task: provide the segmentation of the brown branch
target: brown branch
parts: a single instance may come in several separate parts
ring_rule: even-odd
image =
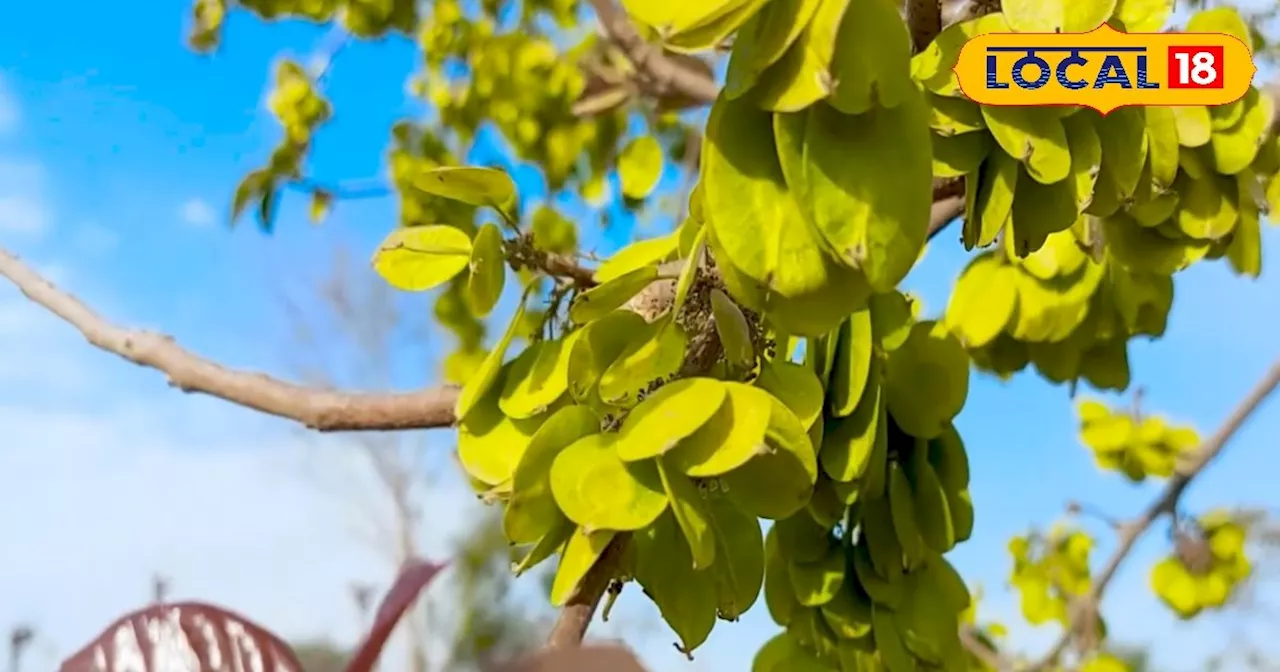
[[[1001,670],[1009,665],[1000,654],[988,646],[977,637],[972,627],[968,625],[961,625],[959,636],[962,646],[986,666],[994,670]]]
[[[171,385],[184,391],[210,395],[259,411],[299,422],[310,428],[321,431],[394,430],[445,427],[453,424],[457,388],[447,386],[406,393],[343,393],[291,384],[260,373],[227,369],[180,347],[169,336],[151,332],[124,329],[108,322],[77,299],[53,285],[8,251],[0,249],[0,274],[9,280],[30,299],[77,329],[94,346],[142,366],[157,370],[167,375]]]
[[[616,4],[616,0],[589,0],[608,39],[620,48],[641,74],[639,83],[646,94],[659,98],[681,97],[695,104],[710,105],[718,95],[719,87],[715,80],[704,71],[690,67],[664,55],[660,47],[647,43],[631,22],[625,11]]]
[[[1083,606],[1077,613],[1084,619],[1096,614],[1105,590],[1139,539],[1165,514],[1173,514],[1184,491],[1224,449],[1229,441],[1280,383],[1280,360],[1277,360],[1266,374],[1240,403],[1218,430],[1193,453],[1193,458],[1174,475],[1155,499],[1141,515],[1121,526],[1116,548],[1093,583],[1091,590],[1083,599]],[[1074,624],[1067,628],[1043,658],[1029,669],[1035,672],[1051,669],[1072,641],[1072,634],[1079,629]]]
[[[923,51],[942,30],[942,0],[907,0],[906,13],[906,20],[911,36],[915,53]]]
[[[546,647],[550,649],[575,647],[581,645],[598,605],[608,588],[630,543],[630,533],[619,533],[606,547],[597,561],[579,583],[562,608],[548,638]]]
[[[930,222],[926,239],[931,240],[947,228],[949,224],[964,214],[965,208],[965,200],[964,195],[958,196],[949,196],[932,204]]]

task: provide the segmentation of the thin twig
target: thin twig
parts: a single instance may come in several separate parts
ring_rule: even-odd
[[[1116,548],[1096,578],[1088,595],[1084,598],[1085,606],[1079,613],[1084,614],[1096,613],[1105,590],[1139,539],[1163,516],[1174,512],[1182,495],[1194,479],[1199,476],[1210,463],[1220,455],[1229,441],[1280,383],[1280,360],[1277,360],[1266,374],[1240,403],[1219,429],[1196,450],[1192,460],[1169,480],[1165,487],[1141,515],[1121,526]],[[1030,668],[1034,672],[1050,669],[1070,644],[1077,627],[1067,627],[1053,646],[1041,660]]]
[[[339,200],[356,200],[382,198],[394,194],[395,190],[378,178],[371,178],[355,183],[329,183],[309,178],[299,178],[283,183],[288,188],[306,193],[323,192]]]
[[[142,366],[167,374],[171,385],[187,392],[207,394],[259,411],[299,422],[310,428],[321,431],[386,430],[445,427],[453,424],[457,389],[451,385],[404,393],[344,393],[296,385],[258,373],[229,369],[181,348],[170,336],[152,332],[124,329],[108,322],[76,298],[53,285],[8,251],[0,249],[0,274],[9,280],[30,299],[79,330],[92,345]]]

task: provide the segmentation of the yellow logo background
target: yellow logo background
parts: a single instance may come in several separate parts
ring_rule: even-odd
[[[979,104],[999,106],[1047,106],[1082,105],[1106,113],[1123,106],[1223,105],[1241,99],[1250,88],[1256,69],[1249,48],[1235,36],[1218,33],[1123,33],[1105,24],[1087,33],[990,33],[975,37],[964,43],[953,71],[964,95]],[[1127,88],[1117,83],[1123,79],[1130,84]],[[1024,87],[1014,78],[1017,70]],[[1008,88],[992,88],[993,83]],[[987,66],[996,66],[990,74]]]

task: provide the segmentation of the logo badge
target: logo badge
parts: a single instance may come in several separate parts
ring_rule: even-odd
[[[1086,106],[1105,114],[1117,108],[1129,106],[1214,106],[1236,102],[1249,91],[1256,69],[1249,48],[1235,36],[1218,33],[1123,33],[1105,24],[1087,33],[990,33],[973,37],[962,46],[954,71],[962,93],[978,104],[997,106]]]

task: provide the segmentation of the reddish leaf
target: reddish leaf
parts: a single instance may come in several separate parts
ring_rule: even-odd
[[[552,650],[539,652],[493,669],[492,672],[647,672],[635,656],[627,649],[617,646],[588,645],[577,648]]]
[[[195,602],[182,602],[155,605],[131,613],[117,620],[92,642],[62,663],[59,672],[115,672],[119,670],[134,672],[240,672],[244,670],[263,672],[304,672],[290,646],[267,630],[237,614],[216,606]]]
[[[446,566],[421,560],[414,560],[407,563],[384,598],[377,612],[373,626],[346,668],[346,672],[370,672],[377,661],[385,644],[398,622],[420,594]]]

